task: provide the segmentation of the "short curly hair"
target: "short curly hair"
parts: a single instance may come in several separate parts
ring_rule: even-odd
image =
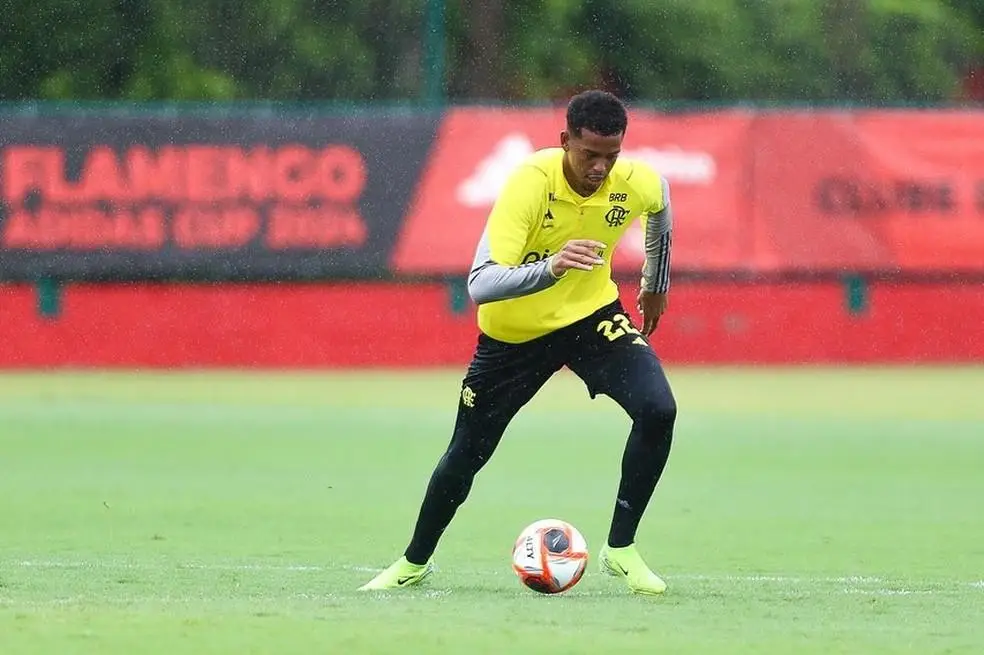
[[[603,136],[612,136],[626,131],[628,121],[626,108],[620,99],[611,93],[599,90],[589,90],[573,96],[569,102],[566,116],[568,132],[579,137],[583,128]]]

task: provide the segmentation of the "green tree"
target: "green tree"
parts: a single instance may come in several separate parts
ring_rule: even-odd
[[[977,0],[662,0],[446,0],[446,91],[453,102],[496,100],[540,102],[560,98],[581,87],[605,85],[641,102],[690,101],[860,102],[867,103],[937,102],[952,98],[963,74],[984,56],[984,3]],[[9,0],[0,28],[0,99],[218,100],[249,99],[372,101],[421,100],[426,77],[424,21],[429,0],[101,0]]]

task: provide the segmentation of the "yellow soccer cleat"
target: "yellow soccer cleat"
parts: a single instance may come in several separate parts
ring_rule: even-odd
[[[398,589],[417,585],[434,572],[435,568],[433,562],[429,561],[425,564],[421,565],[410,563],[404,556],[379,574],[359,589],[361,591],[366,591]]]
[[[612,548],[606,545],[601,550],[599,554],[599,566],[604,573],[625,579],[631,591],[635,593],[649,595],[659,595],[666,591],[667,585],[660,577],[650,570],[636,549],[635,545],[619,548]]]

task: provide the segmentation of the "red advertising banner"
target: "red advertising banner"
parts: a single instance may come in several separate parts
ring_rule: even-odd
[[[266,280],[461,275],[467,272],[490,208],[513,169],[536,149],[559,144],[565,108],[521,109],[474,107],[413,114],[350,116],[183,114],[4,114],[0,142],[0,280],[133,280],[137,279]],[[674,113],[633,110],[622,155],[648,163],[669,179],[674,209],[673,270],[694,272],[984,274],[984,111],[726,111]],[[616,272],[637,276],[644,258],[642,222],[637,220],[614,254]]]
[[[932,111],[895,111],[753,112],[728,111],[685,114],[632,113],[623,155],[647,161],[669,179],[675,211],[674,268],[678,270],[772,272],[984,272],[984,112]],[[455,109],[446,116],[406,217],[391,262],[395,273],[461,273],[466,272],[489,210],[510,171],[535,149],[558,144],[564,109],[520,110]],[[636,273],[643,260],[642,224],[638,222],[617,250],[614,267],[621,273]]]
[[[413,199],[399,239],[393,252],[392,267],[396,273],[461,273],[468,270],[490,208],[511,171],[536,149],[558,145],[564,122],[564,108],[532,110],[463,108],[449,111],[439,131],[437,140]],[[649,162],[669,180],[675,214],[681,218],[674,235],[674,263],[675,267],[726,270],[741,267],[754,245],[741,224],[750,212],[748,182],[749,142],[753,114],[738,111],[669,115],[647,112],[632,112],[622,156]],[[621,242],[614,260],[616,271],[638,273],[644,257],[644,242],[640,220]]]
[[[844,112],[766,114],[755,119],[752,141],[754,148],[753,194],[749,230],[754,236],[754,270],[860,270],[893,272],[960,271],[984,271],[984,112],[899,111]]]
[[[438,112],[375,114],[370,118],[209,112],[158,113],[146,112],[0,115],[0,280],[104,280],[166,279],[238,281],[279,279],[376,278],[386,275],[392,246],[440,119]],[[392,143],[400,143],[400,157],[392,157]]]

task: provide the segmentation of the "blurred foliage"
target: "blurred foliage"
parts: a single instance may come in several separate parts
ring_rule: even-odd
[[[575,89],[600,85],[640,101],[734,101],[904,103],[958,100],[961,79],[984,58],[984,1],[970,0],[618,0],[446,0],[445,88],[451,101],[540,101],[560,99]],[[421,99],[426,80],[425,53],[441,36],[425,30],[426,0],[62,0],[7,0],[0,26],[0,99],[214,100],[237,99],[367,101],[415,101]]]

